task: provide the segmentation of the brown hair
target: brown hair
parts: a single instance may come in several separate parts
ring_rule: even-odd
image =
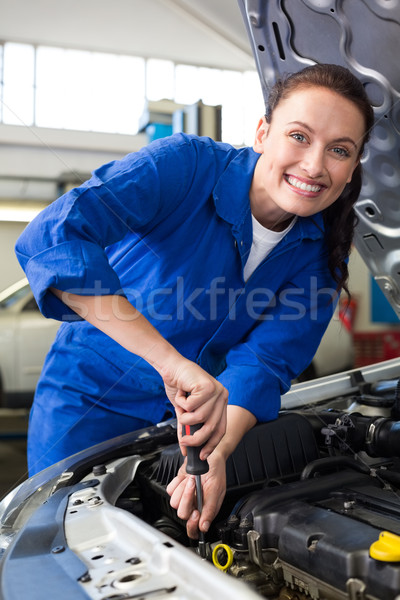
[[[318,86],[328,88],[352,102],[357,106],[364,117],[365,129],[359,155],[361,157],[374,123],[374,115],[372,107],[363,85],[348,69],[338,65],[330,64],[316,64],[300,71],[280,78],[271,89],[266,108],[266,120],[270,124],[274,110],[281,100],[288,98],[292,93],[300,88],[314,87]],[[337,285],[338,292],[342,287],[350,298],[347,285],[348,275],[347,259],[350,252],[355,226],[357,222],[354,207],[361,190],[362,180],[362,167],[360,162],[354,171],[351,182],[347,184],[338,199],[330,206],[323,211],[326,233],[326,238],[329,254],[328,263],[330,271]]]

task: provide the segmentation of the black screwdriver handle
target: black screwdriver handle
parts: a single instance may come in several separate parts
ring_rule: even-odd
[[[208,462],[205,460],[201,460],[199,454],[204,445],[196,447],[191,446],[187,446],[187,457],[186,472],[191,475],[200,475],[204,474],[208,472],[209,468]],[[203,424],[199,423],[194,425],[182,425],[182,436],[188,435],[192,435],[201,428]]]

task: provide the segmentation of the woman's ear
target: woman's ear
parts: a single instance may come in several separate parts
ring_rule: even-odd
[[[263,143],[267,134],[268,129],[269,125],[266,121],[265,117],[262,117],[259,122],[257,127],[254,145],[253,146],[254,151],[261,154],[264,152]]]

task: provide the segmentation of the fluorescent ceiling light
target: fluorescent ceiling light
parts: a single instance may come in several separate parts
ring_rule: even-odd
[[[23,222],[28,223],[44,209],[49,203],[37,202],[24,203],[16,202],[0,202],[0,221],[5,222]]]

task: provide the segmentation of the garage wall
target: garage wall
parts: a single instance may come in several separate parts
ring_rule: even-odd
[[[14,248],[15,242],[25,227],[25,223],[0,222],[0,251],[1,255],[0,272],[0,290],[4,289],[24,276],[23,272],[19,265],[14,253]]]
[[[24,127],[0,124],[0,198],[3,199],[6,194],[4,185],[3,177],[13,176],[22,179],[56,179],[63,173],[74,173],[89,172],[94,168],[108,161],[124,155],[129,152],[137,150],[148,142],[145,134],[140,134],[135,136],[52,129],[32,127]]]
[[[354,328],[357,331],[377,331],[382,329],[382,324],[378,325],[371,322],[371,297],[369,292],[370,288],[370,281],[371,275],[365,263],[355,248],[350,255],[349,268],[349,289],[357,304]]]
[[[119,159],[129,152],[137,150],[147,144],[147,137],[143,134],[135,136],[126,136],[45,129],[0,125],[0,212],[3,207],[43,206],[58,197],[60,181],[69,180],[71,186],[85,180],[94,169],[112,160]],[[25,222],[0,221],[0,290],[20,279],[23,273],[14,254],[14,246],[18,237],[25,227]]]

